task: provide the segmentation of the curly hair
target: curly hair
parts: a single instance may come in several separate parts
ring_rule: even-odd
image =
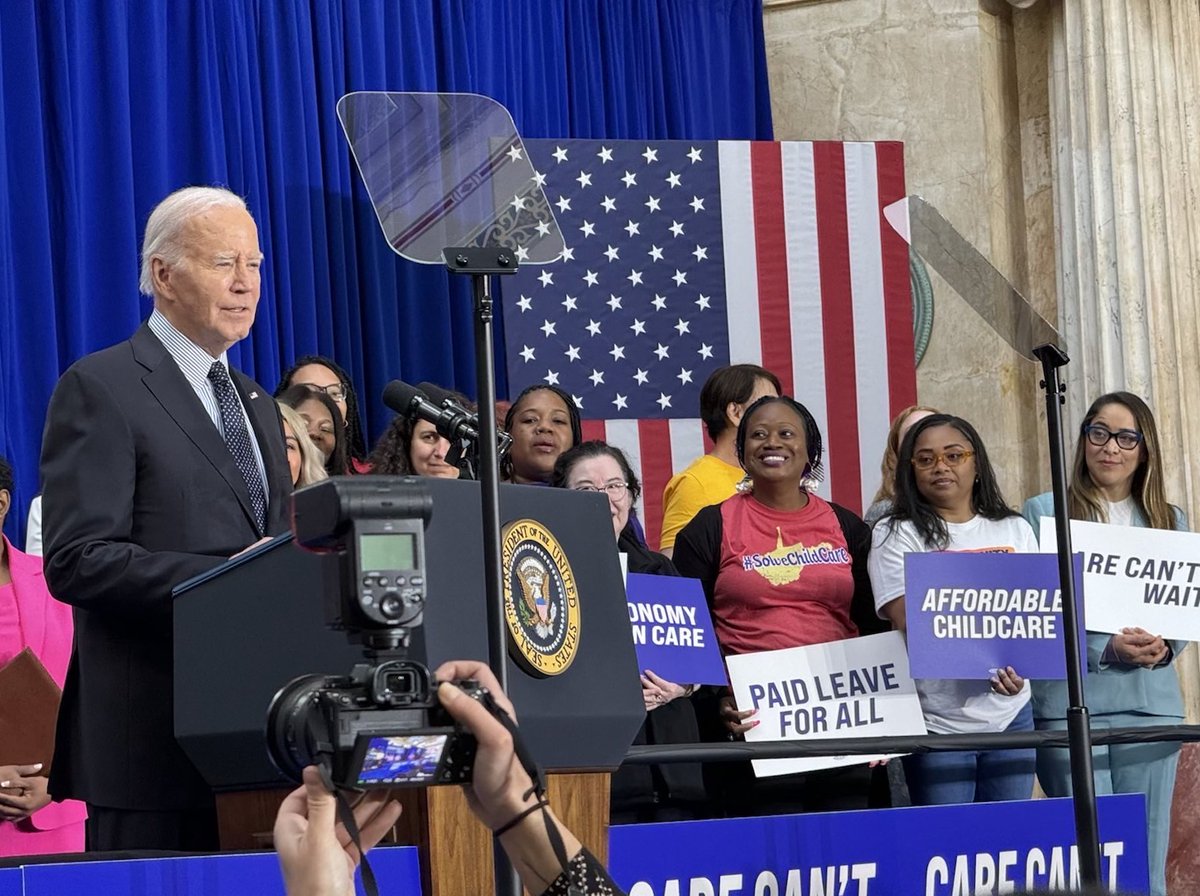
[[[296,359],[295,363],[284,372],[273,396],[279,400],[283,392],[294,385],[292,381],[297,371],[307,365],[320,365],[331,371],[346,388],[346,406],[347,454],[359,463],[365,461],[367,453],[364,430],[362,426],[360,408],[356,390],[347,371],[330,358],[316,355],[305,355]]]

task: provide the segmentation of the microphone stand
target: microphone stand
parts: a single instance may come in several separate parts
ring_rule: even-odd
[[[1043,378],[1040,384],[1045,394],[1062,606],[1068,695],[1067,724],[1074,813],[1081,882],[1085,886],[1100,886],[1099,837],[1089,714],[1083,694],[1082,648],[1079,642],[1074,572],[1062,431],[1061,407],[1065,400],[1065,387],[1060,383],[1059,370],[1069,362],[1068,356],[1056,345],[1049,343],[1033,348],[1033,354],[1042,364]]]
[[[491,276],[517,274],[518,267],[514,252],[503,248],[449,247],[442,252],[450,273],[470,275],[472,279],[476,365],[476,383],[479,409],[478,476],[481,492],[483,551],[490,667],[504,691],[508,688],[507,661],[507,630],[503,612],[500,511],[499,500],[499,462],[495,408],[496,398],[493,337],[494,300],[491,291]],[[496,892],[499,896],[521,896],[523,885],[497,840],[494,844],[494,861]]]

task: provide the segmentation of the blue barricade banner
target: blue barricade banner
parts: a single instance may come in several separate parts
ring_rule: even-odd
[[[905,558],[905,606],[910,669],[913,678],[990,679],[997,668],[1011,666],[1026,679],[1065,679],[1065,657],[1057,556],[1048,554],[932,552],[907,554]],[[1075,555],[1076,582],[1082,582],[1081,555]],[[1078,613],[1080,643],[1084,643],[1083,612]]]
[[[697,579],[629,573],[626,578],[627,603],[639,668],[644,671],[648,669],[660,677],[677,684],[726,684],[726,674],[701,584]]]
[[[1071,799],[1040,800],[611,827],[610,832],[610,870],[615,881],[632,896],[981,896],[1028,888],[1064,888],[1079,880]],[[1141,795],[1101,796],[1098,801],[1102,878],[1109,887],[1127,893],[1149,892],[1144,800]]]
[[[59,896],[85,893],[89,896],[242,896],[284,896],[285,892],[277,858],[273,850],[258,853],[172,858],[27,865],[17,871],[24,877],[24,889],[6,890],[4,872],[0,872],[0,893],[4,896]],[[376,876],[381,894],[421,894],[418,853],[416,847],[385,847],[370,851],[369,860]]]
[[[23,870],[20,868],[13,868],[9,869],[0,869],[0,896],[23,896]]]

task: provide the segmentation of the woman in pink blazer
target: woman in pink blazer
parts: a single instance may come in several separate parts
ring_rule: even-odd
[[[16,550],[8,540],[0,535],[0,667],[29,646],[61,688],[71,654],[73,626],[70,607],[52,599],[43,577],[41,559]],[[9,757],[0,756],[0,856],[12,856],[76,852],[83,851],[86,805],[77,801],[52,802],[46,788],[46,777],[37,774],[38,765],[12,765]],[[10,506],[13,483],[12,470],[6,460],[0,456],[0,527]]]

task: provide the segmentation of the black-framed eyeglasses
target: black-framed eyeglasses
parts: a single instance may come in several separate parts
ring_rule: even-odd
[[[298,383],[294,385],[300,385],[312,390],[321,392],[327,395],[334,401],[343,401],[347,400],[349,394],[350,388],[348,384],[341,382],[323,386],[313,383]]]
[[[628,489],[628,484],[623,481],[614,481],[606,484],[602,487],[597,487],[589,483],[584,483],[574,486],[573,490],[584,492],[596,492],[603,491],[610,497],[618,500],[622,498]]]
[[[1124,429],[1113,431],[1100,424],[1090,424],[1082,428],[1083,433],[1091,444],[1097,447],[1103,447],[1111,440],[1115,439],[1118,447],[1124,450],[1132,450],[1138,447],[1144,440],[1143,434],[1134,430]]]
[[[953,449],[945,452],[925,452],[915,455],[912,459],[912,465],[918,469],[923,470],[933,469],[939,461],[944,461],[948,467],[957,467],[976,453],[972,450]]]

